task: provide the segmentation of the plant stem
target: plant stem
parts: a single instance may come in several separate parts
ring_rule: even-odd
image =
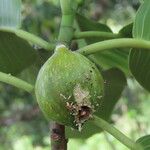
[[[119,38],[122,36],[119,34],[115,34],[110,32],[106,32],[92,31],[85,31],[83,32],[77,32],[74,34],[74,38],[76,39],[87,38],[91,38],[96,37],[108,39],[115,38]]]
[[[67,150],[67,139],[65,137],[65,126],[59,124],[54,122],[55,123],[51,123],[51,143],[52,147],[51,145],[51,150]]]
[[[108,40],[91,44],[82,48],[76,51],[85,55],[87,55],[92,54],[100,51],[107,50],[115,48],[135,48],[139,49],[139,48],[143,49],[147,49],[150,50],[150,41],[142,40],[138,39],[127,38],[123,38],[119,39],[116,39]]]
[[[74,18],[75,14],[71,6],[72,4],[72,0],[60,0],[60,2],[62,13],[62,17],[60,29],[59,34],[58,41],[62,44],[70,45],[71,40],[73,37],[73,28]],[[65,137],[65,126],[57,123],[53,123],[53,125],[51,131],[51,149],[54,150],[67,150],[67,141]]]
[[[71,0],[60,0],[61,7],[62,13],[62,17],[60,29],[58,40],[61,44],[62,43],[69,45],[71,40],[73,36],[73,29],[74,17],[75,15],[73,10],[71,6]]]
[[[30,84],[22,80],[15,77],[10,74],[5,74],[7,73],[0,72],[0,81],[14,86],[18,88],[22,89],[30,93],[32,93],[34,89],[34,87]]]
[[[129,149],[136,150],[142,150],[141,146],[137,144],[133,141],[130,139],[125,135],[117,129],[104,120],[96,116],[94,116],[94,119],[92,121],[95,125],[106,131],[116,138],[117,139],[123,144],[129,148]]]
[[[15,34],[19,37],[27,41],[33,43],[31,44],[35,44],[45,49],[50,51],[54,50],[55,46],[54,44],[51,44],[39,37],[35,35],[30,33],[23,30],[17,29],[5,28],[1,28],[0,31],[10,32]]]

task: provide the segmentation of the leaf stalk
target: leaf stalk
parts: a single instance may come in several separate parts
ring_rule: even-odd
[[[76,51],[84,55],[88,55],[98,52],[105,50],[113,49],[118,48],[130,48],[141,49],[145,49],[150,50],[150,41],[143,40],[141,39],[125,38],[121,38],[119,39],[115,39],[107,40],[100,42],[99,42],[92,44],[89,45],[79,49]]]
[[[30,93],[33,93],[34,89],[34,87],[30,84],[18,78],[11,75],[12,74],[8,74],[1,72],[0,73],[0,81],[14,86],[18,88],[22,89]]]
[[[119,140],[119,141],[130,149],[133,150],[143,150],[141,146],[133,141],[121,132],[116,128],[114,127],[106,121],[101,118],[100,118],[96,116],[94,116],[94,119],[92,121],[95,125],[106,131],[112,135],[114,137]]]

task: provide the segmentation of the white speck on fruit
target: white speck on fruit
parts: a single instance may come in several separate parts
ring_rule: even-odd
[[[98,99],[100,99],[104,96],[97,96]]]
[[[99,104],[96,104],[96,106],[99,106]]]
[[[65,99],[68,99],[62,94],[60,94],[61,97]]]

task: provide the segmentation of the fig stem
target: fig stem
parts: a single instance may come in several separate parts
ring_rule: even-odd
[[[101,118],[100,118],[96,116],[94,116],[93,120],[91,120],[95,125],[106,131],[114,137],[119,140],[119,141],[130,149],[135,150],[143,150],[141,146],[133,141],[121,132],[116,128],[110,124],[106,121]]]
[[[55,44],[52,44],[35,35],[20,29],[3,28],[1,28],[0,31],[3,31],[13,33],[17,35],[19,37],[27,41],[33,43],[31,44],[35,44],[41,47],[42,48],[46,49],[46,50],[50,51],[54,50],[55,46]]]
[[[106,41],[99,42],[92,44],[89,45],[79,49],[76,51],[84,55],[88,55],[98,52],[105,50],[107,50],[117,48],[134,48],[138,49],[140,48],[150,50],[150,41],[140,39],[126,38],[120,38],[120,39],[104,40]]]
[[[73,37],[74,31],[73,27],[75,15],[75,10],[72,9],[72,4],[73,6],[72,0],[60,0],[60,1],[62,16],[60,28],[58,39],[58,43],[59,42],[62,44],[67,44],[65,45],[69,46]],[[51,130],[51,149],[54,150],[67,150],[67,141],[65,137],[65,126],[57,123],[53,123]]]
[[[5,74],[7,73],[0,72],[0,81],[14,86],[18,88],[22,89],[30,93],[32,93],[34,89],[34,87],[30,84],[20,79],[15,77],[10,74]]]
[[[83,32],[75,32],[74,35],[74,39],[90,38],[96,37],[108,39],[117,38],[121,38],[121,35],[120,34],[110,33],[112,32],[107,32],[93,31],[85,31]]]
[[[65,126],[54,122],[52,122],[51,125],[51,150],[67,150],[67,143],[68,141],[65,137]]]

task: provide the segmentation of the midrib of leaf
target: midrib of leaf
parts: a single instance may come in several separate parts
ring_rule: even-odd
[[[137,12],[137,14],[139,17],[134,19],[136,20],[135,21],[133,29],[133,37],[136,38],[144,39],[147,40],[145,39],[149,40],[150,38],[150,37],[145,36],[145,34],[149,34],[150,35],[147,31],[145,27],[145,23],[147,23],[148,25],[146,26],[150,27],[149,24],[149,23],[145,21],[147,18],[148,17],[150,21],[150,16],[146,14],[149,14],[150,8],[149,1],[145,1],[144,3],[146,3],[140,7]],[[138,21],[140,17],[141,19],[142,21],[141,22],[137,21],[137,19]],[[146,9],[146,13],[145,11]]]
[[[146,7],[146,13],[145,11],[144,15],[143,19],[144,17],[143,21],[142,28],[141,38],[147,39],[147,35],[146,37],[145,34],[146,32],[147,34],[147,30],[145,33],[145,27],[147,25],[144,25],[148,22],[146,21],[144,21],[148,18],[147,17],[149,18],[149,15],[148,15],[150,12],[150,6],[148,5],[147,4],[148,10]],[[148,24],[149,24],[150,23],[148,23]]]

